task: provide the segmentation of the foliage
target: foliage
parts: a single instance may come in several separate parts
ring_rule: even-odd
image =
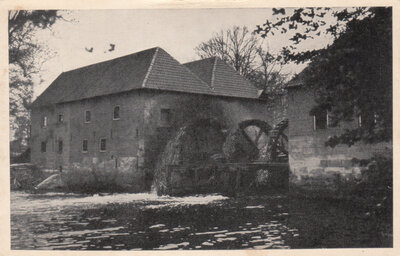
[[[33,96],[33,75],[39,72],[41,66],[40,59],[38,55],[42,53],[48,54],[43,46],[34,40],[34,35],[37,30],[50,28],[61,16],[54,10],[21,11],[9,11],[8,16],[8,32],[9,54],[9,70],[10,106],[9,110],[10,118],[10,128],[14,137],[21,138],[27,138],[29,132],[30,116],[28,108]]]
[[[353,159],[357,162],[360,162],[360,165],[364,165],[364,168],[361,173],[361,179],[351,192],[351,195],[366,199],[365,200],[364,205],[366,205],[368,211],[365,215],[379,219],[382,223],[391,223],[393,215],[393,159],[391,158],[380,155],[376,155],[371,158],[372,159],[362,160]]]
[[[16,163],[29,163],[31,158],[31,152],[30,148],[27,148],[23,153],[15,157],[13,157],[11,156],[10,162],[11,164]]]
[[[307,8],[298,8],[289,13],[288,14],[284,8],[279,9],[273,8],[273,15],[276,15],[276,20],[266,20],[266,23],[262,25],[257,25],[255,32],[259,34],[264,38],[270,35],[275,35],[275,33],[288,34],[289,39],[292,43],[282,48],[282,56],[285,62],[293,61],[297,63],[305,62],[318,55],[325,49],[299,50],[307,39],[314,39],[323,36],[331,35],[333,38],[337,38],[345,33],[347,22],[354,20],[357,20],[363,17],[372,15],[371,9],[368,9],[364,7],[336,10],[329,8],[319,8],[309,7]]]
[[[218,57],[230,65],[242,75],[254,83],[257,87],[271,91],[279,90],[285,78],[280,71],[280,57],[273,55],[270,51],[263,49],[261,40],[253,33],[250,32],[247,27],[242,27],[234,26],[234,28],[214,34],[212,38],[196,47],[195,51],[201,58]]]
[[[380,155],[375,155],[370,159],[365,160],[353,159],[353,162],[360,164],[360,166],[364,167],[361,173],[361,181],[360,183],[364,186],[368,186],[369,188],[373,189],[373,193],[385,191],[391,191],[393,184],[393,159]]]
[[[274,22],[268,21],[256,30],[263,37],[275,32],[288,33],[293,32],[290,45],[283,48],[282,55],[285,62],[293,61],[297,64],[311,60],[311,64],[295,79],[302,79],[305,84],[310,86],[315,90],[316,104],[310,114],[314,114],[321,111],[328,111],[333,126],[340,125],[340,121],[351,121],[361,116],[361,127],[345,130],[343,134],[331,138],[326,144],[333,147],[340,143],[351,145],[360,140],[370,143],[382,141],[390,141],[392,137],[392,8],[354,8],[335,11],[329,8],[300,8],[294,10],[293,14],[287,15],[285,9],[274,10],[275,14],[285,16]],[[324,33],[330,35],[335,39],[332,44],[324,48],[304,51],[299,51],[298,46],[308,40],[320,37]],[[327,25],[327,15],[331,15],[330,20],[334,20],[333,24]]]

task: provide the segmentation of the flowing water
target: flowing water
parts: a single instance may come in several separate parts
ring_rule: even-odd
[[[104,194],[86,195],[59,193],[32,194],[23,192],[11,192],[11,249],[123,250],[176,249],[260,249],[316,247],[351,247],[374,245],[368,238],[368,229],[357,228],[366,220],[355,220],[349,217],[349,213],[337,207],[328,207],[321,204],[298,202],[294,205],[293,200],[288,200],[285,195],[265,196],[261,197],[231,198],[219,195],[201,195],[181,197],[157,196],[149,193],[131,194]],[[322,236],[328,232],[330,237],[322,238]],[[324,225],[317,223],[324,218]]]

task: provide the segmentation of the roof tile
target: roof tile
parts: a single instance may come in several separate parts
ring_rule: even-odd
[[[231,67],[221,60],[217,58],[211,58],[188,63],[182,65],[176,60],[161,48],[156,47],[146,50],[125,56],[80,68],[63,73],[33,102],[32,107],[73,101],[145,88],[160,90],[175,91],[200,94],[246,98],[258,98],[258,90],[248,81],[240,75]]]
[[[204,81],[208,83],[213,90],[214,95],[235,97],[246,98],[251,98],[255,99],[259,97],[258,89],[236,71],[230,66],[220,59],[216,57],[196,61],[183,64],[188,67]]]

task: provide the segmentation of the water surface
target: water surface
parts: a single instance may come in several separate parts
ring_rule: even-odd
[[[180,197],[159,196],[147,193],[133,194],[104,194],[86,195],[59,193],[32,194],[23,192],[11,192],[11,249],[46,249],[95,250],[204,249],[272,249],[382,246],[382,241],[377,241],[376,236],[368,225],[368,220],[338,206],[317,202],[293,200],[284,195],[231,198],[220,195],[203,195]]]

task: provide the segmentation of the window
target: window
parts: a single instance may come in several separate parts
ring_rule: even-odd
[[[46,152],[46,142],[41,142],[41,152],[44,153]]]
[[[48,121],[47,116],[44,116],[42,120],[42,126],[43,128],[47,127],[48,123]]]
[[[376,112],[370,113],[372,112],[366,112],[368,113],[363,113],[358,115],[358,127],[372,127],[370,128],[376,127],[378,126],[381,120],[380,121],[380,116]]]
[[[88,140],[86,139],[84,139],[82,143],[82,151],[84,152],[88,152]]]
[[[58,117],[58,123],[63,123],[64,121],[64,116],[61,114],[59,114]]]
[[[376,113],[374,113],[373,117],[374,125],[377,125],[379,119],[379,115]]]
[[[104,139],[100,139],[100,151],[102,151],[102,152],[106,151],[106,139],[102,138]]]
[[[321,111],[315,115],[314,116],[314,130],[322,129],[326,129],[327,128],[328,120],[328,116],[326,111]]]
[[[61,154],[62,154],[63,150],[63,142],[64,141],[60,140],[58,142],[58,153]]]
[[[115,106],[114,108],[113,115],[113,119],[116,120],[120,119],[120,108],[119,106]]]
[[[170,109],[161,109],[161,116],[160,120],[162,125],[170,125],[171,119],[171,113]]]
[[[91,121],[91,112],[89,111],[85,111],[85,121],[86,123],[90,123]]]
[[[327,127],[334,127],[334,117],[330,114],[328,113],[326,118],[327,122]]]

